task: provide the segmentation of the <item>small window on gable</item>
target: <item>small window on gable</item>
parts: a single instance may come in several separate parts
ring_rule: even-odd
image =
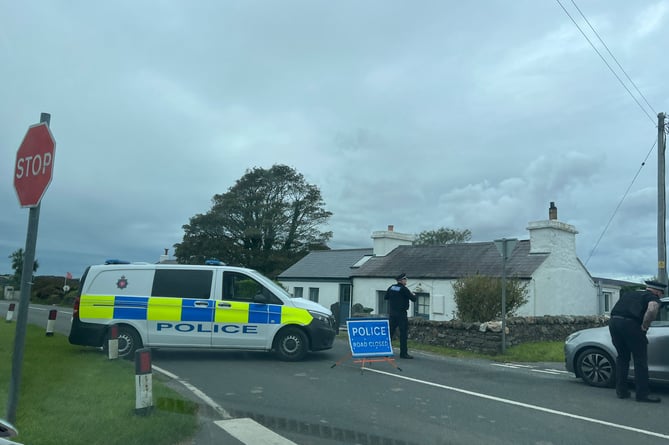
[[[320,301],[319,300],[319,288],[309,288],[309,300],[316,302]]]

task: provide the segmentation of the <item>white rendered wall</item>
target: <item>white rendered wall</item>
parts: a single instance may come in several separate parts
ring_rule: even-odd
[[[340,283],[332,282],[286,281],[288,282],[280,281],[281,285],[289,291],[293,296],[295,287],[303,287],[303,298],[309,300],[309,288],[319,288],[319,299],[318,303],[329,309],[332,304],[339,301],[339,287]]]
[[[447,280],[427,280],[415,279],[408,282],[407,287],[414,292],[424,292],[429,294],[430,298],[430,309],[429,320],[445,321],[452,319],[455,308],[452,283]],[[395,284],[395,281],[391,279],[375,278],[354,278],[353,283],[353,304],[359,303],[366,307],[370,307],[374,309],[373,315],[380,315],[377,305],[377,291],[385,292],[389,286]],[[410,317],[414,313],[414,304],[410,302],[410,307],[408,313]]]
[[[521,315],[540,316],[547,315],[597,315],[599,311],[598,293],[595,284],[586,270],[576,256],[575,235],[578,233],[574,226],[554,220],[533,222],[529,224],[531,253],[551,253],[534,274],[532,283],[534,298],[517,312]]]

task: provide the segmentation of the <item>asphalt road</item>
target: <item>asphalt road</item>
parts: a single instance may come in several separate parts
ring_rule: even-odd
[[[395,360],[401,371],[388,362],[365,363],[365,369],[348,357],[349,349],[344,337],[336,341],[334,350],[311,354],[304,362],[292,363],[279,361],[271,354],[258,352],[153,350],[153,364],[172,373],[180,380],[199,391],[224,410],[223,417],[249,417],[299,445],[366,444],[393,445],[406,444],[436,445],[449,444],[603,444],[633,443],[637,445],[669,443],[669,423],[661,417],[669,396],[667,388],[655,388],[666,403],[655,405],[616,399],[614,390],[589,387],[565,372],[562,363],[504,364],[481,360],[446,358],[415,352],[416,360]],[[68,333],[70,316],[66,309],[61,309],[55,331]],[[47,307],[31,310],[30,323],[46,325]],[[0,314],[5,315],[6,307],[0,301]]]

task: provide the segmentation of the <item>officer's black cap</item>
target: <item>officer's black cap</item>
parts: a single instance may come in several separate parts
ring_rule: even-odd
[[[400,281],[406,278],[406,274],[404,273],[402,273],[396,277],[396,281]]]
[[[648,280],[650,281],[645,281],[646,287],[658,290],[663,291],[667,288],[667,284],[652,280]]]

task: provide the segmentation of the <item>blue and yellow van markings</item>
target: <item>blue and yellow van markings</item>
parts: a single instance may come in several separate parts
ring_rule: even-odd
[[[85,319],[133,320],[189,322],[240,323],[269,324],[296,323],[302,325],[308,325],[312,320],[311,315],[304,309],[269,304],[249,303],[232,301],[163,297],[118,296],[81,295],[80,318]],[[226,302],[225,307],[216,307],[220,302]]]

